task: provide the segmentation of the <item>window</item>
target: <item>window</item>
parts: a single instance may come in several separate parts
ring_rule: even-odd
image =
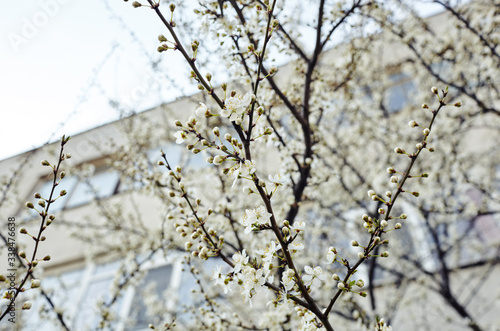
[[[58,197],[60,191],[67,190],[67,195],[59,198],[50,208],[50,212],[54,213],[66,209],[74,208],[80,206],[90,203],[93,199],[104,199],[121,192],[140,189],[144,184],[143,178],[148,175],[138,172],[134,178],[120,178],[120,171],[104,166],[104,160],[100,159],[93,163],[98,165],[97,170],[91,171],[89,176],[66,176],[56,188],[54,192],[54,198]],[[181,165],[184,168],[195,170],[208,166],[202,153],[195,155],[180,145],[171,144],[162,148],[167,155],[170,165],[174,168]],[[44,199],[49,197],[52,187],[53,180],[50,175],[42,178],[37,186],[28,197],[28,201],[32,201],[34,193],[39,192]],[[160,148],[155,148],[148,151],[145,156],[147,157],[149,167],[151,171],[165,171],[167,168],[158,166],[157,163],[161,158]],[[38,213],[34,210],[30,209],[24,218],[27,220],[38,217]],[[87,164],[94,168],[96,167],[92,164]]]
[[[143,290],[147,290],[148,287],[152,287],[158,298],[163,298],[165,290],[169,290],[172,280],[173,265],[166,265],[164,266],[149,270],[148,274],[134,291],[135,292],[130,306],[133,307],[129,316],[131,322],[127,324],[125,330],[130,331],[136,331],[146,329],[150,323],[155,322],[156,325],[158,321],[152,321],[156,314],[151,314],[147,303],[143,295]]]
[[[393,113],[398,111],[407,105],[411,103],[411,99],[412,93],[415,93],[416,89],[415,83],[405,74],[400,73],[393,75],[389,78],[393,84],[387,92],[385,105],[389,112]]]
[[[87,178],[80,178],[76,176],[66,176],[54,190],[53,198],[58,198],[51,206],[49,212],[54,213],[68,208],[72,208],[89,203],[96,197],[100,199],[106,198],[116,193],[119,185],[119,175],[118,171],[101,168],[92,175]],[[41,178],[40,183],[32,192],[28,198],[28,201],[32,201],[34,194],[38,192],[44,198],[49,198],[53,183],[53,179],[49,177]],[[38,213],[31,208],[25,218],[26,220],[38,217]],[[59,194],[62,190],[66,190],[68,194],[59,198]]]
[[[169,145],[158,148],[151,149],[147,154],[148,160],[155,166],[157,166],[157,161],[162,160],[161,153],[161,149],[165,153],[168,161],[171,167],[174,168],[177,166],[182,166],[183,168],[196,169],[202,168],[207,166],[208,164],[205,160],[203,153],[194,154],[186,149],[185,145],[177,144],[169,144]]]
[[[189,304],[193,302],[188,292],[196,285],[195,280],[189,272],[183,271],[178,256],[172,256],[169,260],[159,259],[146,263],[140,268],[145,270],[146,275],[138,284],[128,287],[110,308],[111,313],[114,317],[110,328],[117,331],[147,331],[150,323],[160,323],[154,317],[164,318],[168,310],[177,316],[177,324],[182,323],[182,306],[178,298],[182,298],[182,304]],[[111,298],[110,288],[114,281],[116,273],[119,269],[122,261],[99,265],[90,265],[82,269],[65,273],[58,277],[43,279],[44,290],[51,294],[51,298],[56,306],[64,309],[65,321],[72,330],[92,330],[99,329],[100,311],[97,305],[99,301],[108,302]],[[54,330],[58,322],[54,320],[40,320],[39,314],[30,314],[27,324],[27,329],[33,329],[44,331]],[[33,312],[45,309],[48,305],[43,297],[40,297],[33,302]],[[150,308],[160,304],[162,315],[155,312],[151,314]],[[154,299],[149,295],[153,293]]]
[[[119,180],[119,173],[115,171],[102,170],[97,172],[88,179],[81,179],[71,193],[69,190],[69,197],[68,201],[65,207],[67,208],[71,208],[91,202],[96,197],[100,199],[108,197],[116,193]]]
[[[81,282],[81,290],[79,294],[78,299],[75,303],[74,308],[76,308],[72,325],[74,329],[90,330],[94,330],[98,328],[100,314],[97,307],[98,301],[107,302],[110,298],[109,289],[113,280],[116,271],[118,267],[118,263],[114,263],[100,266],[91,265],[85,270]],[[114,315],[118,313],[123,301],[121,298],[112,306],[111,311]]]

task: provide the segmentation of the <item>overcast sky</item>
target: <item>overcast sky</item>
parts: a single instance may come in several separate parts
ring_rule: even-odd
[[[166,84],[164,71],[156,74],[151,68],[150,62],[158,59],[159,55],[156,51],[158,44],[157,35],[164,30],[152,11],[145,8],[133,9],[130,4],[120,1],[87,0],[83,1],[70,0],[2,1],[0,8],[0,106],[2,117],[0,124],[0,139],[3,143],[0,149],[0,160],[57,139],[64,134],[74,134],[119,118],[120,112],[109,105],[109,100],[116,100],[128,109],[147,109],[161,102],[175,98],[180,93],[165,92],[159,98],[158,93],[147,93],[151,88]],[[167,72],[183,65],[174,57],[169,58],[169,64],[162,66]]]
[[[196,90],[187,88],[187,71],[179,72],[177,68],[186,68],[179,57],[169,52],[169,59],[161,64],[162,72],[154,72],[151,68],[151,61],[156,61],[161,57],[156,51],[158,44],[156,37],[165,30],[151,10],[145,8],[133,9],[131,5],[120,0],[41,0],[37,1],[2,1],[0,8],[0,106],[2,117],[0,124],[0,160],[9,157],[58,139],[63,134],[74,134],[119,118],[120,112],[110,105],[109,100],[118,101],[126,109],[146,110],[164,101],[172,100],[183,94],[169,88],[168,77],[177,77],[176,85],[185,87],[183,93],[191,94]],[[154,87],[164,86],[159,93]],[[425,13],[429,13],[434,9],[428,8]]]

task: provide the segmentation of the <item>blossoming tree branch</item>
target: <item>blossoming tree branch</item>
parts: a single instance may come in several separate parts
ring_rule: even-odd
[[[448,89],[439,92],[434,86],[431,91],[437,96],[437,107],[430,110],[429,123],[423,127],[422,138],[411,153],[397,146],[394,152],[408,158],[408,165],[402,169],[389,168],[388,172],[393,175],[390,180],[398,189],[379,194],[372,190],[368,191],[369,198],[383,204],[376,217],[361,216],[368,235],[352,242],[352,246],[360,248],[357,261],[341,257],[345,253],[332,246],[323,253],[324,258],[313,265],[298,264],[296,257],[304,253],[303,233],[307,231],[307,221],[296,220],[303,198],[304,191],[309,184],[313,165],[317,157],[314,148],[321,142],[314,129],[320,122],[311,123],[316,106],[311,95],[312,83],[320,53],[334,30],[325,35],[321,19],[316,26],[317,41],[312,57],[306,61],[303,104],[297,108],[277,86],[273,78],[277,68],[266,64],[268,46],[272,41],[280,24],[274,13],[277,1],[269,1],[254,6],[259,29],[254,31],[248,28],[242,12],[244,7],[236,2],[229,2],[239,17],[248,44],[246,56],[255,58],[253,64],[245,63],[248,68],[251,91],[243,94],[235,90],[227,91],[230,84],[224,83],[217,89],[212,86],[212,73],[202,74],[196,62],[200,43],[194,39],[189,52],[179,38],[174,18],[176,5],[169,5],[169,18],[165,17],[158,2],[147,1],[167,29],[169,37],[160,34],[158,52],[164,52],[171,49],[181,53],[191,69],[191,76],[210,97],[215,107],[202,102],[185,124],[178,120],[174,123],[178,130],[174,135],[178,144],[186,143],[189,150],[196,154],[203,152],[210,154],[206,161],[218,167],[232,182],[231,189],[242,189],[245,194],[258,196],[258,206],[245,211],[239,221],[245,235],[260,237],[254,244],[231,255],[234,245],[226,249],[224,233],[210,225],[213,210],[209,208],[206,213],[199,210],[202,201],[192,194],[182,180],[182,170],[170,165],[167,154],[163,152],[159,164],[166,167],[179,186],[178,192],[171,191],[170,196],[179,199],[180,212],[169,216],[179,234],[187,239],[184,246],[193,256],[206,260],[213,257],[221,257],[231,268],[225,274],[219,265],[213,276],[213,281],[226,293],[237,288],[245,302],[251,303],[254,296],[263,291],[271,291],[269,305],[276,309],[293,306],[300,319],[300,329],[334,329],[330,313],[337,300],[345,293],[354,293],[366,298],[366,292],[362,291],[364,280],[354,275],[366,260],[389,256],[389,252],[375,253],[380,245],[391,247],[385,233],[403,227],[395,220],[408,218],[405,213],[394,217],[391,212],[401,194],[420,195],[405,190],[405,182],[411,178],[428,176],[424,173],[414,173],[412,169],[422,151],[429,150],[428,138],[437,115],[446,104]],[[278,167],[266,182],[252,156],[256,154],[254,144],[264,137],[273,135],[276,127],[270,116],[271,105],[263,96],[260,88],[262,81],[267,81],[272,92],[276,93],[285,106],[286,116],[299,124],[303,151],[290,156],[294,165],[283,171]],[[288,181],[292,182],[293,200],[289,204],[285,219],[275,212],[276,206],[273,197]],[[329,277],[338,284],[326,303],[313,296],[312,288],[324,282]],[[368,4],[355,0],[339,24],[353,12]],[[343,278],[330,271],[329,265],[339,263],[345,267]],[[376,319],[377,329],[387,329],[384,319]],[[224,129],[211,125],[211,118],[218,118]],[[279,139],[279,148],[287,148],[285,141]],[[205,124],[201,129],[197,123],[206,118]],[[421,126],[414,121],[410,121],[411,128]],[[320,18],[324,9],[322,1],[319,6]],[[134,1],[133,7],[147,6]],[[230,132],[236,132],[235,138]]]

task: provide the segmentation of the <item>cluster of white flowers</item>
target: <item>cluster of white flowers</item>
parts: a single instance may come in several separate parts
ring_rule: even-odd
[[[258,249],[254,252],[262,258],[262,261],[264,270],[271,270],[272,268],[272,261],[275,256],[277,251],[281,250],[281,245],[276,243],[276,241],[272,241],[270,245],[265,249]]]
[[[262,268],[257,269],[251,266],[247,265],[243,267],[240,273],[237,273],[235,277],[237,280],[237,282],[240,286],[240,292],[245,302],[249,302],[252,303],[251,298],[257,293],[264,289],[264,285],[267,280],[272,281],[272,277],[269,270],[265,273]]]
[[[262,225],[269,225],[270,219],[272,215],[271,213],[267,212],[266,207],[262,205],[257,208],[245,211],[245,215],[240,219],[240,223],[245,227],[245,233],[250,233],[254,229],[258,229]]]
[[[326,280],[326,275],[323,271],[323,269],[319,266],[312,268],[309,266],[305,266],[305,270],[306,274],[302,276],[302,281],[303,279],[305,285],[310,286],[315,278],[316,278],[323,281]]]
[[[253,266],[249,263],[249,257],[244,250],[233,254],[232,259],[233,265],[234,265],[230,274],[226,275],[222,274],[222,266],[218,266],[213,273],[212,278],[218,286],[222,287],[225,293],[230,292],[232,284],[238,284],[242,296],[245,302],[249,302],[252,304],[251,298],[265,288],[264,285],[267,282],[273,282],[274,278],[270,266],[272,258],[276,252],[281,247],[273,242],[269,248],[261,254],[263,257],[264,266],[257,268]]]
[[[319,328],[315,322],[315,315],[311,312],[309,310],[303,309],[297,307],[296,309],[298,316],[302,318],[301,319],[298,330],[303,331],[325,330],[323,327]]]
[[[232,176],[234,178],[232,186],[234,188],[235,184],[236,186],[237,180],[241,177],[245,177],[255,173],[256,170],[255,163],[249,160],[245,160],[244,162],[239,162],[229,169],[228,175]]]
[[[234,121],[238,124],[241,124],[243,114],[247,111],[250,104],[255,99],[255,95],[248,93],[244,94],[246,95],[237,94],[234,96],[228,98],[225,102],[225,108],[220,111],[221,116],[228,117],[230,121]]]

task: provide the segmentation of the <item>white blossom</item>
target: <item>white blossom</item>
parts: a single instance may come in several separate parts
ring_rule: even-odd
[[[229,97],[225,102],[225,107],[221,111],[221,116],[229,117],[229,120],[234,121],[244,113],[247,109],[251,102],[255,97],[253,94],[247,93],[244,95],[238,94],[233,97]]]
[[[295,284],[295,273],[293,269],[287,269],[283,274],[282,283],[286,292],[288,292],[292,289]]]
[[[233,268],[233,272],[237,273],[241,270],[242,266],[248,263],[249,257],[250,256],[247,256],[245,251],[244,249],[241,253],[239,252],[235,253],[232,257],[234,266]]]
[[[265,206],[262,205],[257,208],[245,211],[245,215],[240,219],[240,223],[245,227],[245,233],[249,233],[254,229],[252,228],[257,228],[261,225],[268,225],[270,221],[271,214],[266,210]]]
[[[319,266],[312,268],[308,266],[304,267],[306,273],[307,274],[302,276],[302,280],[307,284],[311,284],[313,279],[317,278],[321,280],[325,280],[326,279],[326,275],[324,274],[323,269]]]
[[[249,160],[245,160],[245,162],[239,162],[237,168],[232,168],[229,173],[234,179],[234,180],[232,185],[233,189],[236,184],[238,179],[241,177],[249,176],[251,174],[255,173],[256,170],[255,163]],[[215,164],[215,159],[214,162]]]
[[[287,178],[279,174],[277,174],[274,176],[269,175],[269,179],[272,183],[278,185],[282,185],[286,183]]]
[[[206,104],[200,102],[200,106],[195,110],[195,113],[198,118],[204,118],[206,113],[207,113],[208,109],[208,106],[207,108]]]
[[[183,131],[176,131],[178,132],[174,133],[174,137],[176,138],[176,143],[179,144],[183,143],[184,141],[187,137],[185,132]]]

